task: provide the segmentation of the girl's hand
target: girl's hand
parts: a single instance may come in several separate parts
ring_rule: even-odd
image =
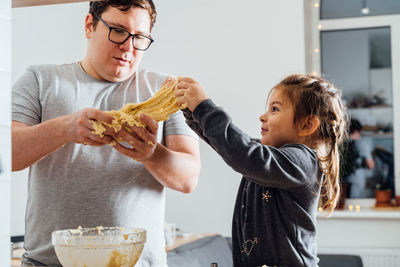
[[[198,104],[199,104],[208,98],[203,88],[198,82],[191,78],[185,77],[180,77],[176,86],[176,89],[175,94],[177,98],[177,102],[179,106],[185,105],[186,103],[188,108],[192,111],[196,108]]]

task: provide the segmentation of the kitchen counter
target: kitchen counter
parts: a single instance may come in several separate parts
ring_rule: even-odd
[[[370,205],[363,205],[363,201],[359,200],[351,201],[347,201],[347,210],[334,211],[332,215],[328,218],[322,213],[318,213],[317,224],[318,233],[317,240],[319,253],[324,254],[340,254],[357,255],[361,256],[363,263],[365,267],[374,266],[400,266],[394,262],[400,262],[400,251],[399,247],[400,233],[399,229],[400,221],[400,212],[397,208],[387,209],[374,209],[374,199],[372,199]],[[360,204],[359,212],[355,207]],[[352,205],[350,210],[348,205]]]

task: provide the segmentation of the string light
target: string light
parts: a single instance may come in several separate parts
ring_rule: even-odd
[[[319,53],[321,51],[317,48],[313,51],[315,51],[315,53]]]
[[[319,7],[319,3],[318,2],[313,5],[317,8]]]
[[[356,205],[355,208],[356,206],[356,212],[360,212],[360,205]]]
[[[322,29],[322,25],[320,24],[317,26],[318,30],[321,30]]]
[[[349,211],[353,211],[354,207],[353,205],[348,205],[348,207]]]
[[[370,10],[367,6],[367,0],[363,0],[361,11],[362,14],[367,15],[370,13]]]

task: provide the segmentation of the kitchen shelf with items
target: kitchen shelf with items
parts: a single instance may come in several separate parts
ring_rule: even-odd
[[[332,28],[327,29],[325,23],[322,29],[316,37],[318,37],[320,57],[316,62],[315,68],[320,71],[322,76],[326,78],[342,89],[344,99],[348,108],[349,115],[356,126],[350,137],[355,145],[357,159],[354,163],[353,171],[343,178],[344,184],[349,188],[346,196],[352,198],[374,198],[374,192],[377,185],[382,185],[395,191],[394,181],[400,174],[394,170],[399,152],[395,144],[399,137],[398,113],[399,107],[399,81],[394,74],[398,72],[398,62],[392,49],[393,44],[394,32],[391,27],[383,25],[356,27],[349,23],[345,28],[340,25],[332,25]]]
[[[371,47],[374,42],[371,42],[370,47],[370,58],[369,67],[367,71],[368,75],[367,74],[368,79],[364,83],[367,88],[351,88],[351,90],[344,90],[344,96],[348,102],[349,113],[351,117],[359,120],[363,126],[364,135],[374,138],[393,138],[393,105],[392,82],[392,71],[390,65],[390,60],[385,59],[385,63],[382,63],[382,59],[377,59],[374,51]]]
[[[368,146],[371,150],[372,158],[374,162],[374,167],[370,168],[371,172],[365,172],[365,178],[366,184],[364,190],[363,197],[371,198],[376,197],[377,192],[376,187],[382,185],[386,189],[390,189],[389,194],[389,200],[394,190],[393,156],[394,152],[393,116],[393,107],[389,96],[391,93],[391,88],[384,90],[380,90],[379,93],[371,94],[371,91],[378,91],[370,88],[365,92],[370,94],[366,96],[364,92],[357,92],[353,91],[351,96],[346,95],[346,90],[343,96],[349,100],[349,114],[351,118],[359,121],[362,126],[362,134],[363,144]]]
[[[393,108],[391,103],[387,103],[386,99],[377,95],[373,95],[375,96],[367,97],[363,96],[359,97],[353,97],[350,102],[348,110],[351,118],[359,120],[363,127],[363,136],[371,138],[378,144],[375,145],[383,145],[380,143],[385,142],[383,146],[387,148],[388,150],[393,151]]]
[[[393,105],[392,82],[392,70],[390,66],[390,60],[385,59],[383,64],[382,59],[376,57],[376,54],[372,48],[375,41],[370,42],[369,48],[370,54],[369,66],[366,72],[368,78],[363,83],[366,88],[358,87],[353,87],[349,90],[344,90],[344,96],[348,102],[349,113],[351,117],[359,120],[363,126],[364,135],[374,139],[391,139],[390,145],[393,146]],[[375,36],[374,33],[369,36]],[[392,146],[389,150],[393,150]],[[388,40],[384,38],[385,42]]]

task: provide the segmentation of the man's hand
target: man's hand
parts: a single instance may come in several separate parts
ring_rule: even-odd
[[[157,141],[158,124],[156,120],[145,114],[140,114],[140,120],[148,126],[144,128],[142,127],[132,126],[132,127],[125,125],[129,130],[123,127],[116,136],[121,138],[132,146],[132,148],[129,148],[117,143],[113,146],[116,150],[125,155],[137,161],[144,162],[147,160],[151,159],[156,147]]]
[[[112,123],[113,117],[105,112],[97,109],[91,108],[86,108],[75,113],[65,116],[65,120],[63,132],[65,133],[65,137],[67,142],[71,142],[88,145],[95,146],[100,146],[112,143],[116,135],[114,130],[104,125],[106,129],[103,137],[101,137],[93,133],[92,134],[93,129],[92,125],[91,120],[103,121],[107,123]]]
[[[178,105],[182,106],[186,103],[189,109],[192,111],[196,108],[198,104],[199,104],[208,98],[203,88],[198,82],[191,78],[185,77],[181,78],[178,78],[178,82],[176,86],[176,89],[175,94],[177,98],[177,101]]]

